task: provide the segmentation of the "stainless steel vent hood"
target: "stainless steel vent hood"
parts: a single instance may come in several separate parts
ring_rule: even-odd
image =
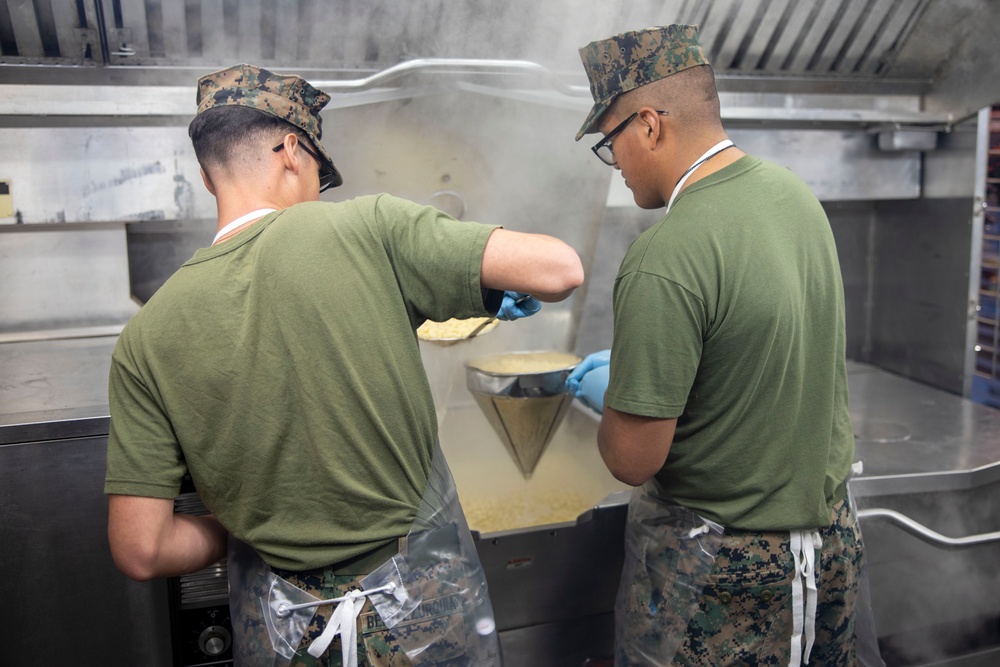
[[[197,74],[243,61],[299,73],[320,81],[357,80],[407,61],[433,58],[525,62],[542,67],[568,86],[586,87],[576,52],[579,46],[618,31],[671,22],[698,24],[724,92],[752,93],[919,96],[921,116],[901,115],[902,122],[953,124],[1000,98],[1000,68],[993,67],[995,35],[1000,34],[1000,14],[989,0],[637,0],[581,4],[568,0],[491,0],[480,2],[374,0],[369,2],[301,0],[0,0],[0,84],[129,84],[190,85]]]

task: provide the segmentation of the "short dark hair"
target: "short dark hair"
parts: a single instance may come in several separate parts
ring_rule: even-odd
[[[195,117],[190,124],[188,130],[198,161],[206,171],[215,166],[230,165],[241,149],[248,144],[252,144],[263,138],[276,137],[280,134],[300,132],[297,127],[286,121],[269,114],[245,106],[227,105],[208,109]]]
[[[608,112],[617,113],[621,107],[622,114],[636,110],[643,106],[649,106],[668,110],[673,118],[689,126],[697,126],[704,125],[721,126],[720,104],[714,72],[710,65],[700,65],[689,68],[627,92],[618,97],[609,108]]]

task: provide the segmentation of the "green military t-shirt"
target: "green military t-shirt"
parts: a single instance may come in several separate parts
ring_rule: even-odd
[[[422,497],[437,436],[436,417],[414,330],[426,319],[483,316],[498,306],[501,293],[480,290],[481,257],[493,226],[453,220],[436,210],[382,194],[339,203],[310,202],[271,213],[227,241],[200,250],[167,281],[125,327],[114,352],[110,377],[111,422],[105,492],[172,499],[188,469],[204,503],[235,536],[256,548],[268,564],[296,571],[343,561],[405,534]]]
[[[684,189],[667,216],[636,239],[623,260],[614,289],[614,337],[606,405],[623,412],[660,418],[678,418],[675,436],[666,464],[656,476],[672,499],[727,527],[751,530],[790,530],[828,525],[831,505],[840,499],[853,457],[854,442],[848,409],[843,285],[833,235],[823,209],[806,185],[786,169],[748,155]]]

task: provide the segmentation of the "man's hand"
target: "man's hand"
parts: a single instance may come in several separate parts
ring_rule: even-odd
[[[566,389],[590,408],[599,414],[604,412],[604,397],[609,383],[610,359],[611,350],[607,349],[588,355],[581,363],[577,365],[567,378]]]
[[[541,308],[541,302],[530,295],[506,290],[496,318],[503,321],[510,321],[531,316],[538,312]]]

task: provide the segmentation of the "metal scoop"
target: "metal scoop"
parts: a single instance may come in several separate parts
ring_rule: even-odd
[[[468,339],[473,338],[476,336],[492,323],[497,320],[499,314],[499,310],[497,314],[492,316],[478,326],[464,338]],[[531,297],[530,293],[518,298],[514,303],[516,307]]]

